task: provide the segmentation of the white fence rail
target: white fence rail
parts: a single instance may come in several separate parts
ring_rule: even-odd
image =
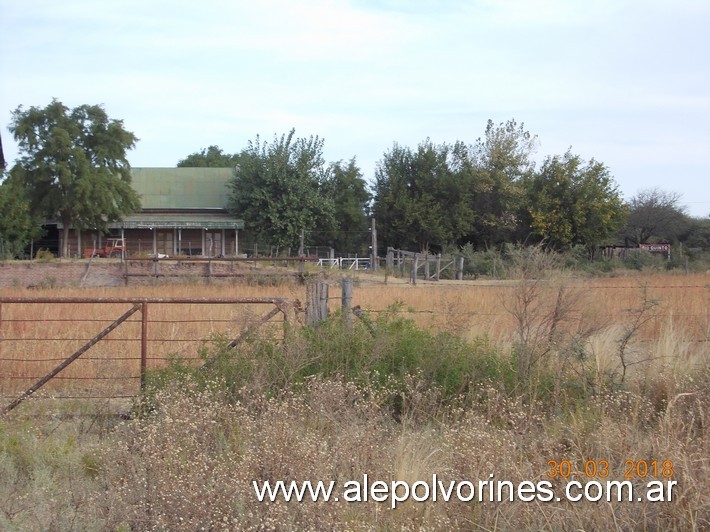
[[[322,258],[318,260],[318,265],[323,268],[357,270],[370,268],[370,258],[366,257],[341,257],[339,258]]]

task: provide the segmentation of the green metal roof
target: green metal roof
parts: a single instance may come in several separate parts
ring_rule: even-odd
[[[126,216],[120,221],[108,224],[110,228],[138,229],[163,229],[167,228],[190,229],[244,229],[244,221],[236,219],[227,214],[216,212],[215,213],[201,212],[188,213],[183,211],[178,213],[172,212],[158,213],[154,212],[146,213],[137,213]]]
[[[142,209],[227,209],[230,190],[227,183],[232,179],[234,170],[230,168],[200,168],[176,167],[174,168],[131,168],[132,184],[133,189],[139,194]]]

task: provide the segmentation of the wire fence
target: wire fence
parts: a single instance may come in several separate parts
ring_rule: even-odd
[[[138,395],[147,370],[163,366],[173,357],[198,362],[206,357],[204,349],[217,336],[233,343],[256,331],[278,340],[283,338],[284,324],[290,319],[291,305],[285,298],[144,298],[0,297],[0,396],[4,400],[29,396],[40,390],[55,397],[114,398]]]
[[[54,297],[19,298],[0,297],[0,398],[5,402],[25,392],[106,330],[120,314],[138,306],[137,310],[44,384],[41,391],[63,398],[112,398],[133,397],[139,392],[146,370],[163,366],[173,357],[198,364],[203,360],[211,338],[237,339],[252,329],[276,339],[283,339],[284,323],[296,316],[289,300],[282,298],[65,298]],[[578,291],[586,296],[586,302],[566,319],[581,321],[585,303],[595,299],[602,305],[594,310],[595,316],[622,325],[634,310],[639,291],[646,290],[649,298],[674,298],[668,305],[659,305],[650,324],[658,329],[666,322],[674,320],[686,329],[685,341],[693,343],[710,355],[710,283],[692,283],[669,283],[647,286],[622,281],[618,284],[569,282],[565,289]],[[451,290],[440,290],[448,285],[433,282],[401,290],[396,295],[401,298],[399,313],[422,317],[422,323],[444,324],[458,320],[468,326],[475,323],[481,331],[513,321],[504,299],[516,291],[516,282],[464,282],[450,285]],[[371,284],[356,287],[353,303],[375,316],[388,311],[392,299],[383,295],[383,288],[398,290],[396,285]],[[340,282],[331,281],[334,297],[326,297],[331,312],[336,309]],[[657,332],[640,339],[640,343],[656,341]]]

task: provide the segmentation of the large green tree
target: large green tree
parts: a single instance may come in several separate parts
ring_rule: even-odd
[[[666,191],[656,187],[639,191],[629,202],[629,213],[622,234],[636,245],[653,240],[663,240],[667,241],[680,240],[690,227],[686,215],[685,208],[680,205],[681,195],[675,192]]]
[[[492,120],[488,120],[484,136],[469,148],[469,157],[473,162],[473,208],[475,212],[475,219],[472,233],[466,237],[478,247],[490,247],[505,242],[509,242],[515,238],[518,225],[518,214],[524,200],[523,181],[534,171],[534,163],[532,157],[537,145],[537,137],[526,130],[524,126],[513,119],[495,125]]]
[[[370,238],[368,213],[371,196],[368,190],[367,184],[360,169],[356,164],[356,160],[352,159],[347,164],[342,161],[331,164],[330,175],[325,184],[324,191],[326,195],[332,198],[334,206],[334,225],[320,225],[315,241],[329,246],[350,256],[355,253],[362,255],[367,253]]]
[[[599,162],[592,160],[587,163],[569,151],[565,155],[548,157],[540,169],[527,181],[527,212],[531,233],[555,249],[563,249],[575,245],[585,245],[590,251],[615,235],[623,221],[626,211],[617,186],[606,166]]]
[[[22,179],[17,175],[7,177],[0,184],[0,257],[5,258],[13,258],[20,257],[24,252],[31,239],[36,238],[42,235],[41,221],[33,218]]]
[[[2,145],[2,140],[0,135],[0,172],[4,171],[6,167],[6,162]]]
[[[136,136],[124,128],[122,121],[109,118],[101,105],[82,105],[71,110],[54,98],[47,107],[17,108],[12,114],[10,130],[18,144],[20,156],[13,169],[24,182],[33,214],[49,218],[58,218],[63,225],[63,256],[68,255],[68,240],[69,228],[94,228],[105,231],[109,222],[117,220],[140,207],[139,197],[131,187],[130,166],[125,154],[138,142]]]
[[[234,167],[238,163],[239,155],[225,153],[222,149],[215,145],[211,145],[207,149],[203,149],[198,152],[193,153],[182,159],[177,163],[177,167],[217,167],[221,168]]]
[[[260,141],[259,136],[240,153],[231,187],[230,209],[237,215],[245,220],[248,229],[254,231],[259,238],[268,238],[271,243],[283,247],[297,247],[301,232],[307,233],[319,226],[334,227],[334,200],[326,193],[329,176],[329,167],[323,159],[323,140],[317,137],[296,138],[293,128],[288,134],[277,137],[271,142]]]
[[[374,211],[378,221],[380,240],[389,245],[411,249],[426,248],[439,249],[445,245],[471,242],[476,248],[490,247],[513,239],[519,226],[519,213],[524,201],[523,181],[534,169],[532,158],[538,139],[514,120],[497,124],[489,120],[483,137],[470,146],[459,140],[452,145],[445,144],[437,145],[428,140],[420,144],[416,151],[395,144],[392,150],[384,154],[376,170]]]
[[[687,219],[689,227],[688,235],[685,241],[686,245],[691,249],[696,248],[706,251],[710,251],[710,218],[706,217],[688,217]]]
[[[472,207],[470,183],[468,179],[470,166],[465,161],[466,154],[459,143],[453,146],[445,144],[436,145],[428,139],[419,145],[416,151],[396,144],[379,162],[375,174],[374,193],[374,214],[378,222],[378,235],[384,244],[405,249],[430,250],[439,250],[444,246],[455,242],[469,230],[474,217]]]

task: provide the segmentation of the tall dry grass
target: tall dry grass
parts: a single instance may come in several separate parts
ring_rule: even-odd
[[[369,312],[381,336],[377,343],[366,330],[340,334],[331,324],[310,336],[294,337],[283,351],[255,340],[234,359],[249,369],[247,381],[220,371],[199,382],[188,375],[152,393],[129,420],[116,420],[108,403],[30,402],[0,421],[0,528],[11,530],[89,529],[102,530],[291,530],[314,529],[365,530],[529,530],[704,530],[710,528],[710,435],[707,430],[710,407],[710,291],[706,277],[664,275],[583,280],[557,275],[503,282],[421,283],[417,286],[359,282],[353,302]],[[578,475],[587,460],[608,460],[612,480],[623,480],[626,460],[672,460],[678,488],[673,502],[490,502],[408,503],[393,509],[379,503],[258,503],[252,491],[251,480],[348,480],[368,477],[383,480],[429,480],[434,472],[442,480],[484,480],[535,481],[545,479],[549,460],[569,460]],[[498,374],[482,363],[470,376],[469,386],[447,394],[432,384],[445,368],[429,364],[399,380],[344,378],[365,363],[377,364],[394,349],[399,364],[418,363],[413,349],[445,355],[443,339],[462,337],[477,347],[470,352],[471,360],[495,352],[506,369]],[[273,287],[229,286],[170,286],[101,290],[91,294],[169,297],[279,296],[306,301],[303,286]],[[221,310],[204,331],[193,324],[188,334],[241,330],[252,311]],[[391,314],[396,301],[399,314],[434,332],[429,335],[396,324],[389,329],[375,318]],[[179,327],[180,314],[166,309],[161,327]],[[87,291],[53,290],[52,295],[86,295]],[[333,282],[331,307],[334,311],[340,294]],[[3,318],[27,311],[3,308]],[[204,317],[203,307],[180,311]],[[526,362],[524,380],[517,363],[524,354]],[[113,316],[118,309],[103,309],[96,316]],[[225,378],[234,378],[238,389],[225,386]],[[78,309],[64,309],[64,315],[77,317]],[[2,295],[29,295],[21,290]],[[53,309],[42,309],[48,321]]]
[[[112,426],[100,437],[50,419],[51,427],[18,429],[2,422],[0,434],[0,526],[7,530],[216,530],[423,530],[704,530],[710,525],[708,483],[710,447],[706,428],[692,415],[705,416],[710,406],[706,380],[677,398],[660,418],[646,399],[633,393],[600,396],[569,416],[530,415],[527,406],[488,389],[488,400],[473,409],[451,405],[428,417],[413,412],[396,423],[392,418],[385,389],[363,387],[342,381],[313,379],[299,393],[286,393],[278,399],[255,395],[236,405],[223,396],[220,385],[199,389],[189,385],[166,387],[155,396],[151,415]],[[340,485],[349,480],[382,480],[429,481],[435,473],[443,482],[467,480],[536,481],[546,479],[548,460],[569,460],[582,479],[586,460],[608,460],[611,480],[623,481],[626,460],[672,460],[677,488],[672,502],[524,502],[519,500],[496,502],[406,502],[392,510],[390,503],[302,502],[258,503],[251,481],[334,480]],[[639,491],[648,479],[635,478],[632,483]],[[412,383],[414,400],[426,393]],[[562,495],[564,480],[554,481],[556,493]]]

